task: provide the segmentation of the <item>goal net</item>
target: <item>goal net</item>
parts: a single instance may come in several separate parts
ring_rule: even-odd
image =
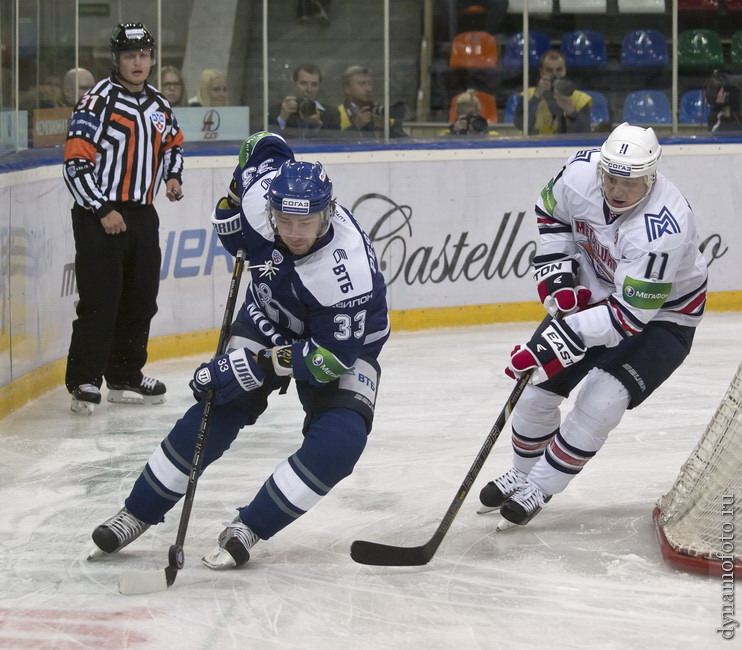
[[[671,490],[659,500],[653,514],[656,530],[664,559],[673,566],[682,570],[711,575],[725,575],[734,572],[737,578],[742,578],[742,551],[742,363],[701,439],[683,466]],[[737,500],[740,506],[740,517],[736,520]]]

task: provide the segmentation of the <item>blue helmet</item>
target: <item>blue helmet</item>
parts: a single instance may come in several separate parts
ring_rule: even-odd
[[[281,212],[285,214],[302,215],[322,213],[322,225],[318,237],[326,232],[335,209],[335,202],[332,197],[333,189],[332,184],[323,167],[319,162],[313,163],[288,160],[281,165],[271,183],[268,193],[268,211],[271,224],[275,230],[275,223],[273,217],[273,211]]]

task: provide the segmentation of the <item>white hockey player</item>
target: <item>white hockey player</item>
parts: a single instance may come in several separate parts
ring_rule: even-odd
[[[512,415],[513,466],[505,474],[487,484],[481,491],[482,512],[498,509],[507,522],[526,525],[555,494],[559,494],[601,448],[611,430],[617,426],[626,410],[638,406],[679,367],[689,352],[705,306],[708,267],[699,248],[693,211],[679,190],[657,170],[662,150],[653,130],[622,123],[610,135],[601,148],[576,152],[542,191],[535,206],[542,249],[532,262],[539,296],[553,318],[544,322],[528,342],[513,349],[507,372],[512,377],[534,372]],[[560,421],[559,405],[584,378],[573,409]]]

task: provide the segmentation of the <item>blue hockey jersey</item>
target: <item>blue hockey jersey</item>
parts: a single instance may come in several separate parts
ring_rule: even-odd
[[[346,208],[337,205],[328,230],[304,255],[294,255],[278,240],[268,219],[267,194],[271,182],[282,162],[293,159],[293,153],[282,137],[267,133],[259,138],[252,149],[242,156],[235,170],[231,189],[232,201],[221,199],[211,217],[223,244],[233,255],[241,248],[246,251],[251,277],[245,301],[236,320],[249,325],[254,334],[238,343],[255,353],[265,347],[291,345],[294,379],[320,384],[330,382],[351,369],[360,355],[377,357],[390,332],[385,285],[373,247],[367,235]]]

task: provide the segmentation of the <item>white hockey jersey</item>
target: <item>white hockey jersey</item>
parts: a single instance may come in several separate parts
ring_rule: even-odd
[[[640,332],[652,320],[667,321],[686,326],[697,326],[704,312],[707,286],[707,264],[699,249],[694,214],[687,201],[676,187],[660,173],[650,193],[637,207],[619,216],[611,212],[603,198],[598,171],[599,149],[578,151],[541,192],[536,207],[542,254],[564,253],[579,261],[578,281],[592,292],[591,303],[600,305],[566,317],[568,324],[581,336],[588,347],[597,345],[614,346],[627,336]]]

